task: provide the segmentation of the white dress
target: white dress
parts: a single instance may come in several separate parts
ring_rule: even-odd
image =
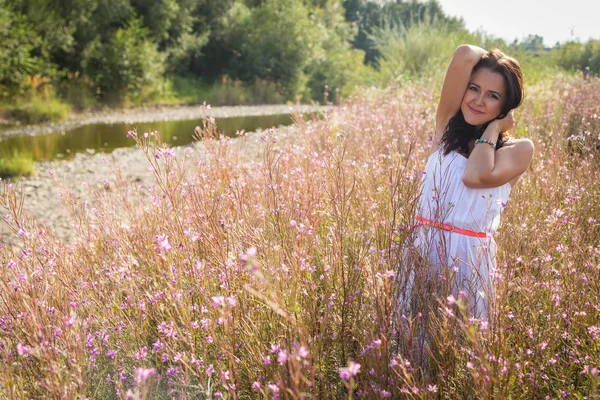
[[[477,318],[487,318],[487,311],[489,300],[494,294],[494,285],[493,278],[495,266],[496,246],[493,235],[497,230],[500,223],[500,215],[508,200],[511,189],[509,182],[496,188],[477,189],[467,188],[462,181],[468,159],[454,151],[444,156],[442,151],[438,150],[430,156],[425,168],[416,214],[422,218],[475,232],[486,232],[487,238],[474,237],[429,226],[417,226],[415,245],[420,254],[430,261],[433,274],[453,278],[452,291],[455,298],[462,291],[466,293],[469,300],[472,315]]]

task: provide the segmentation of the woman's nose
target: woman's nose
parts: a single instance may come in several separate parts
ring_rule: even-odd
[[[475,102],[478,105],[484,105],[484,98],[482,94],[480,94],[476,97]]]

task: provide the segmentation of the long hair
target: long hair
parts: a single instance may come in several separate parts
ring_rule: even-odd
[[[502,119],[512,110],[521,105],[524,96],[523,83],[523,76],[521,68],[517,60],[506,55],[498,49],[495,48],[488,51],[473,68],[472,74],[484,68],[488,69],[503,76],[506,90],[506,98],[500,114],[496,119]],[[441,141],[443,151],[446,155],[455,150],[464,154],[469,154],[469,149],[468,145],[471,140],[480,138],[491,121],[489,121],[479,128],[469,124],[465,120],[461,110],[459,110],[450,120],[444,131]],[[501,148],[510,136],[505,132],[501,132],[496,143],[496,149]]]

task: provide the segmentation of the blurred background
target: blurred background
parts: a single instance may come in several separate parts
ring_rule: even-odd
[[[448,61],[457,45],[467,42],[488,48],[496,46],[521,60],[528,85],[557,74],[582,74],[585,67],[589,65],[592,77],[600,72],[600,32],[593,32],[594,2],[575,0],[561,5],[542,7],[531,1],[480,2],[476,4],[452,0],[428,1],[340,0],[0,0],[0,121],[34,123],[67,119],[71,113],[152,104],[171,105],[207,102],[214,105],[305,103],[329,101],[334,103],[361,87],[400,86],[409,82],[439,86]]]

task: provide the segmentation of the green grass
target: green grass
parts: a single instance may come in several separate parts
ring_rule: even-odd
[[[13,152],[0,155],[0,177],[4,179],[5,178],[24,176],[28,176],[32,174],[34,169],[33,166],[33,159],[31,153],[22,152],[15,150]]]
[[[174,76],[168,81],[167,88],[169,94],[158,101],[175,104],[186,103],[200,103],[204,102],[216,106],[262,104],[280,104],[285,102],[285,97],[281,94],[282,88],[276,84],[258,79],[253,84],[246,84],[237,80],[233,80],[226,76],[222,77],[218,82],[208,83],[200,79],[178,76]]]
[[[31,124],[47,122],[54,122],[67,119],[71,111],[71,106],[55,98],[46,99],[34,97],[33,99],[17,104],[11,111],[12,117],[22,122]]]

